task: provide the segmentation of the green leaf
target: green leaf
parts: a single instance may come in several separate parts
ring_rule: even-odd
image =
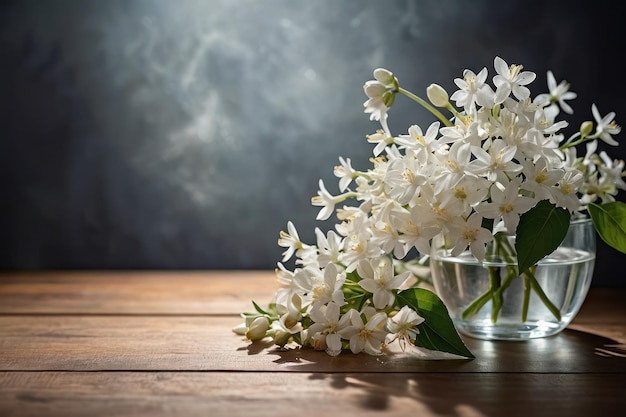
[[[612,247],[623,253],[626,253],[626,203],[615,201],[600,205],[592,203],[588,204],[588,210],[595,228],[602,240]]]
[[[570,213],[565,209],[556,207],[555,205],[546,200],[542,200],[534,207],[522,215],[516,231],[516,239],[515,246],[518,258],[518,272],[520,275],[525,272],[543,258],[551,253],[561,244],[567,233],[570,222]]]
[[[418,314],[426,320],[418,326],[420,332],[417,336],[415,343],[416,346],[432,350],[450,353],[469,358],[475,357],[466,346],[458,334],[450,317],[447,309],[439,297],[431,291],[421,288],[412,288],[398,293],[397,298],[400,307],[407,305],[418,313]]]
[[[346,275],[346,280],[349,281],[355,282],[359,282],[361,279],[356,271],[352,271],[354,272],[347,272]]]
[[[267,312],[259,306],[256,302],[252,301],[252,303],[254,307],[257,312],[263,315],[269,315],[269,313]]]

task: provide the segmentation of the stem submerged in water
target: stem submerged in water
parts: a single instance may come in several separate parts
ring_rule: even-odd
[[[492,310],[491,319],[494,324],[496,322],[500,311],[502,307],[502,300],[503,302],[502,293],[498,291],[501,287],[500,267],[494,267],[490,266],[488,269],[489,273],[490,289],[492,293]]]
[[[534,274],[536,267],[536,266],[530,268],[525,274],[528,278],[530,286],[532,289],[539,297],[546,307],[547,307],[557,320],[561,321],[561,316],[560,311],[549,299],[541,287]]]
[[[535,292],[539,298],[557,320],[561,320],[560,310],[552,302],[545,293],[541,287],[535,276],[537,265],[532,267],[521,275],[518,275],[515,258],[516,254],[514,249],[504,234],[496,234],[494,244],[494,253],[497,259],[504,260],[508,265],[504,267],[490,265],[484,266],[488,270],[489,282],[489,288],[466,307],[462,314],[463,320],[475,315],[481,310],[488,301],[492,301],[491,322],[496,324],[504,302],[503,295],[504,291],[510,286],[514,278],[520,277],[524,279],[524,288],[522,296],[522,314],[521,319],[523,323],[527,321],[531,292]],[[506,268],[506,274],[504,278],[500,277],[502,268]]]

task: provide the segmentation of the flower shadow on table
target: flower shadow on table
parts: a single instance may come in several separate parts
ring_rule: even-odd
[[[549,338],[517,342],[483,341],[468,338],[464,339],[477,358],[470,360],[423,360],[408,352],[394,353],[376,357],[363,354],[343,353],[337,357],[330,357],[323,352],[306,349],[280,350],[266,345],[258,350],[249,350],[249,354],[256,354],[267,348],[275,362],[289,371],[310,373],[309,380],[314,381],[327,380],[333,389],[338,390],[358,409],[378,411],[410,412],[417,416],[430,414],[455,416],[476,415],[518,415],[521,411],[543,413],[547,404],[551,404],[551,410],[567,412],[571,415],[606,415],[624,407],[625,403],[621,392],[626,366],[626,345],[609,338],[578,330],[567,329],[560,334]],[[558,391],[575,395],[561,400],[553,398]]]

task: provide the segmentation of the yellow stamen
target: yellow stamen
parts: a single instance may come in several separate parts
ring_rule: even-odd
[[[465,240],[469,241],[473,241],[476,240],[476,236],[478,231],[477,229],[473,229],[471,230],[466,230],[463,232],[463,236]]]
[[[514,207],[513,206],[513,205],[509,203],[510,204],[505,204],[500,206],[499,208],[501,212],[506,213],[512,212]]]
[[[467,198],[467,195],[463,187],[455,187],[455,191],[454,194],[455,198],[461,199],[463,200]]]
[[[523,68],[523,66],[521,65],[512,64],[509,69],[511,79],[513,79],[517,77]]]

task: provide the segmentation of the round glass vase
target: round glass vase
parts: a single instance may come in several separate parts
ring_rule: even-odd
[[[515,235],[503,236],[504,241],[488,244],[485,262],[477,261],[468,250],[453,258],[442,240],[438,238],[433,241],[430,264],[434,288],[446,306],[459,332],[471,337],[488,340],[524,340],[554,335],[566,328],[578,312],[586,296],[592,280],[596,251],[595,230],[590,219],[586,218],[572,221],[563,242],[555,251],[540,261],[525,274],[517,276],[517,259],[513,256],[502,256],[503,251],[497,248],[504,244],[510,250],[515,245]]]

